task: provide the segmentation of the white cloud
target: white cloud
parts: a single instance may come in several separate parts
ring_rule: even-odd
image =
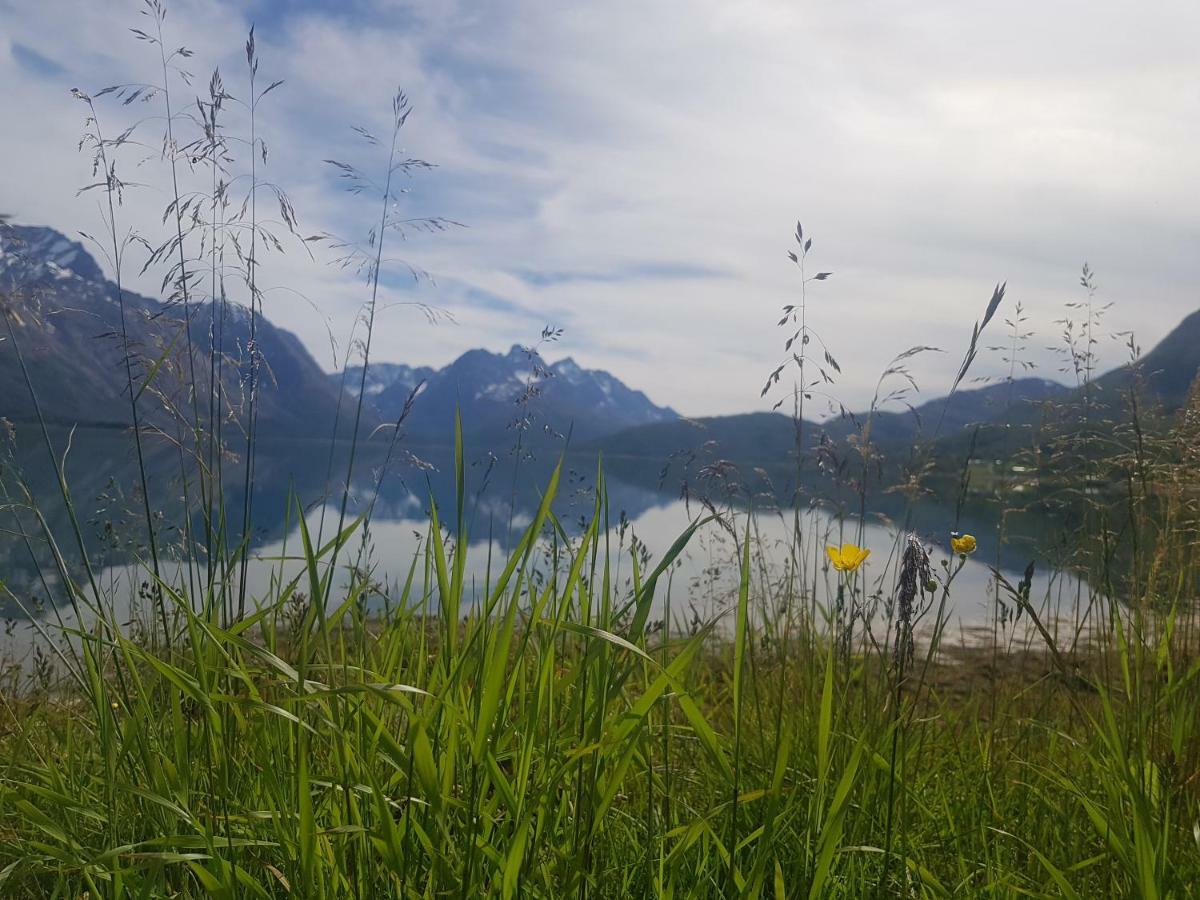
[[[531,340],[544,321],[568,328],[561,349],[692,415],[759,408],[758,388],[781,351],[776,312],[797,297],[798,277],[784,256],[796,217],[815,235],[814,259],[835,277],[813,288],[810,318],[843,364],[839,394],[849,406],[864,403],[886,361],[911,344],[940,344],[951,354],[917,361],[918,380],[933,394],[943,390],[994,282],[1006,279],[1040,333],[1030,348],[1050,372],[1049,345],[1085,258],[1098,270],[1104,298],[1118,301],[1106,324],[1113,331],[1133,328],[1147,347],[1195,306],[1197,220],[1189,202],[1200,187],[1200,62],[1190,40],[1200,29],[1200,10],[1191,3],[1163,3],[1136,13],[1116,2],[1043,4],[717,2],[606,3],[474,2],[415,4],[367,0],[340,10],[307,3],[284,16],[263,6],[259,34],[264,76],[288,81],[263,109],[272,173],[292,192],[306,230],[366,231],[374,215],[369,203],[342,195],[319,159],[361,155],[347,128],[354,123],[384,130],[391,88],[401,83],[414,102],[407,149],[442,166],[413,185],[413,210],[461,219],[471,228],[402,248],[440,280],[415,296],[453,310],[459,325],[431,327],[401,307],[384,313],[375,344],[380,358],[439,365],[469,347]],[[0,104],[3,205],[21,217],[72,231],[95,222],[89,202],[71,196],[87,167],[73,152],[81,114],[64,89],[16,58],[13,41],[35,49],[84,86],[152,74],[152,61],[125,33],[138,8],[55,0],[36,5],[0,0]],[[355,281],[294,254],[264,270],[269,280],[303,290],[323,312],[269,294],[268,315],[298,332],[326,366],[325,319],[344,336],[364,293]],[[193,0],[172,5],[168,23],[195,51],[198,82],[218,63],[235,94],[245,66],[239,55],[248,21],[237,3]],[[130,199],[130,218],[150,226],[161,194]],[[528,278],[528,273],[629,273],[623,278]],[[388,290],[388,303],[411,298],[406,290]]]

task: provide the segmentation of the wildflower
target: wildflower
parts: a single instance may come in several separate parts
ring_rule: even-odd
[[[843,544],[839,549],[832,546],[827,546],[826,551],[829,558],[835,569],[845,572],[851,572],[857,570],[869,555],[871,550],[865,548],[861,548],[853,544]]]
[[[977,542],[975,537],[970,534],[960,534],[957,532],[951,532],[951,545],[954,552],[965,556],[974,552],[977,547]]]

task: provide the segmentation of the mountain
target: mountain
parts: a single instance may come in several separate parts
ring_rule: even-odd
[[[750,463],[782,462],[795,456],[796,429],[791,417],[768,411],[715,417],[683,418],[630,428],[594,442],[595,447],[610,457],[631,457],[649,459],[661,464],[673,455],[721,458]],[[819,425],[804,422],[805,443],[810,443],[819,431]]]
[[[1026,411],[1049,401],[1068,399],[1073,390],[1058,382],[1040,378],[1021,378],[971,389],[960,390],[947,397],[937,398],[903,411],[880,410],[871,417],[871,441],[883,446],[897,446],[923,439],[948,436],[974,425],[1008,421],[1025,418]],[[837,417],[822,423],[821,428],[832,440],[841,441],[859,433],[867,419],[867,413],[861,412]]]
[[[0,225],[0,306],[8,312],[45,420],[53,423],[125,427],[131,423],[117,290],[83,245],[50,228]],[[191,372],[195,370],[201,419],[208,415],[210,348],[218,347],[222,409],[231,428],[244,424],[249,375],[250,313],[237,304],[192,303],[189,329],[194,356],[189,364],[182,306],[125,291],[124,301],[133,375],[143,421],[175,432],[182,412],[190,418]],[[296,337],[259,316],[254,337],[262,355],[257,406],[259,430],[279,435],[325,434],[332,423],[340,394]],[[34,403],[6,330],[0,333],[0,415],[16,422],[35,419]]]
[[[367,394],[374,412],[386,422],[398,419],[417,384],[424,379],[425,387],[415,399],[404,430],[411,436],[444,443],[453,433],[455,409],[461,410],[464,432],[476,441],[492,441],[496,448],[512,443],[511,427],[519,418],[527,419],[532,433],[572,434],[573,442],[584,442],[628,428],[678,419],[673,410],[655,405],[643,392],[631,389],[608,372],[584,369],[569,357],[549,365],[537,352],[514,345],[505,355],[481,349],[470,350],[442,369],[416,368],[393,364],[372,364],[368,373]],[[361,368],[347,369],[347,390],[356,391]],[[328,377],[340,384],[340,373]]]
[[[796,428],[790,415],[759,412],[727,416],[687,419],[628,429],[597,442],[597,447],[609,455],[646,457],[661,461],[674,452],[760,464],[779,462],[795,457]],[[934,399],[904,412],[877,411],[871,419],[870,440],[886,450],[908,447],[923,435],[928,436],[937,429],[942,437],[952,435],[974,424],[1003,421],[1010,412],[1026,406],[1068,396],[1071,391],[1063,385],[1042,379],[1032,378],[956,392],[953,396]],[[860,433],[868,419],[867,412],[849,413],[821,422],[803,422],[802,440],[811,449],[824,439],[840,445]]]
[[[375,401],[386,389],[396,395],[403,395],[399,406],[395,411],[396,415],[403,408],[404,400],[420,382],[429,380],[437,371],[430,367],[411,367],[403,364],[387,363],[372,363],[368,369],[365,387],[365,393],[373,408],[378,409]],[[343,384],[341,373],[334,373],[330,379],[352,397],[357,397],[362,383],[362,366],[350,366],[345,369],[345,379]]]
[[[1134,364],[1123,366],[1100,377],[1095,383],[1101,392],[1111,395],[1127,392],[1135,379],[1135,371],[1143,380],[1143,387],[1169,414],[1179,410],[1187,399],[1189,390],[1200,375],[1200,309],[1188,316],[1150,351],[1141,357]]]
[[[956,392],[952,396],[933,399],[906,411],[878,411],[871,417],[870,440],[889,459],[902,459],[917,441],[935,436],[953,457],[960,457],[973,426],[1008,424],[1028,430],[1051,413],[1059,428],[1082,424],[1082,390],[1041,378],[1024,378]],[[630,428],[593,442],[609,456],[646,458],[660,465],[675,453],[698,454],[707,460],[726,459],[742,463],[768,464],[795,457],[795,430],[790,417],[777,413],[754,413],[710,418],[688,419]],[[1200,375],[1200,313],[1192,313],[1136,363],[1115,369],[1097,378],[1089,389],[1096,415],[1092,422],[1110,422],[1123,416],[1129,388],[1139,382],[1143,399],[1171,413],[1181,407]],[[837,446],[860,434],[868,418],[867,412],[848,413],[821,423],[804,422],[805,441],[810,447],[823,438]],[[1011,451],[1015,432],[994,428],[981,429],[976,453],[996,455]]]

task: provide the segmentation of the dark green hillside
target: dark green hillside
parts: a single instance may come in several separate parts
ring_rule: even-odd
[[[1189,389],[1200,373],[1200,309],[1188,316],[1160,342],[1134,364],[1121,367],[1097,379],[1096,386],[1105,395],[1127,393],[1139,374],[1149,396],[1169,413],[1178,410],[1187,398]]]
[[[761,412],[718,417],[676,420],[629,428],[596,442],[592,446],[603,451],[606,456],[641,458],[661,463],[673,454],[695,454],[759,464],[778,462],[794,457],[796,434],[792,419],[782,414]],[[806,422],[804,429],[809,438],[818,434],[821,426]]]
[[[1045,424],[1053,424],[1056,433],[1083,426],[1084,415],[1095,425],[1119,423],[1127,418],[1131,388],[1137,385],[1139,405],[1154,407],[1170,415],[1181,407],[1200,370],[1200,314],[1197,310],[1134,364],[1120,367],[1096,379],[1089,388],[1073,388],[1042,378],[1027,378],[959,391],[903,411],[881,410],[870,416],[870,442],[890,461],[906,460],[915,442],[935,439],[942,452],[934,455],[956,467],[973,439],[977,458],[1010,454],[1028,443]],[[792,419],[784,414],[763,412],[717,417],[673,420],[628,428],[591,444],[610,456],[644,458],[661,464],[675,453],[694,454],[752,464],[776,463],[794,457],[796,437]],[[868,412],[848,412],[839,418],[804,425],[805,442],[811,447],[824,437],[840,445],[862,432],[868,420]]]

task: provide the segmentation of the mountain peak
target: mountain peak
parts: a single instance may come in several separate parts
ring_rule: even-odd
[[[504,354],[480,348],[469,350],[440,370],[424,370],[427,387],[415,402],[407,426],[410,434],[433,440],[445,440],[453,431],[453,411],[460,409],[464,427],[475,436],[494,441],[509,440],[509,430],[517,419],[558,434],[572,433],[581,441],[636,425],[676,419],[675,411],[655,405],[644,393],[632,389],[607,372],[585,369],[569,357],[548,366],[537,350],[515,344]],[[408,382],[393,372],[385,374],[395,382],[368,393],[382,419],[396,417],[409,397]],[[367,381],[375,379],[374,366]]]
[[[47,227],[13,225],[0,229],[0,276],[14,283],[29,283],[51,279],[60,280],[73,276],[90,281],[104,281],[103,272],[93,257],[80,242],[72,240],[57,230]]]
[[[178,362],[188,352],[177,338],[184,323],[176,308],[128,289],[123,292],[125,317],[115,301],[118,293],[84,245],[50,227],[0,226],[0,292],[9,291],[22,339],[36,349],[38,362],[31,375],[48,421],[67,424],[124,425],[129,417],[128,389],[124,381],[125,348],[113,336],[125,331],[131,353],[146,363],[171,357]],[[265,432],[306,435],[335,421],[339,395],[298,339],[260,316],[255,340],[272,376],[260,381],[255,412]],[[217,387],[205,377],[203,388],[221,391],[221,408],[230,416],[244,415],[242,374],[247,364],[243,349],[249,345],[249,312],[242,305],[198,302],[193,305],[190,329],[198,369],[210,355],[228,360]],[[13,353],[0,352],[0,414],[16,421],[32,421],[43,414],[32,405],[24,370],[19,367]],[[179,424],[172,409],[184,410],[189,404],[181,399],[188,386],[162,377],[155,384],[155,392],[177,392],[160,405],[143,402],[145,422]]]

